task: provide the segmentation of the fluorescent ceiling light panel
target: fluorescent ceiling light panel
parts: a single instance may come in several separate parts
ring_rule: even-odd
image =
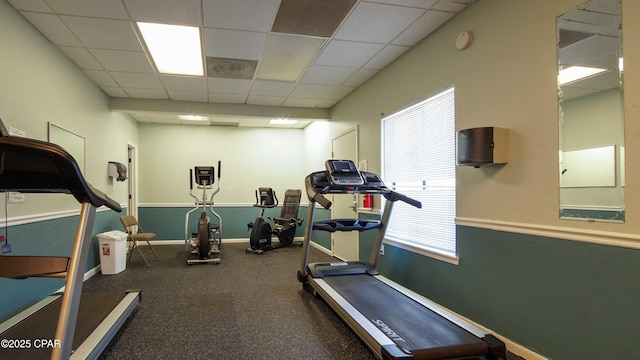
[[[167,74],[172,74],[202,76],[204,75],[202,57],[202,52],[199,28],[195,27],[150,23],[138,22],[137,24],[159,72]]]
[[[324,38],[296,35],[276,33],[271,33],[268,38],[265,53],[258,67],[257,77],[261,79],[287,81],[296,81],[305,70],[310,62],[315,56],[326,40]]]
[[[187,114],[183,114],[185,115],[180,115],[178,116],[180,120],[195,121],[205,121],[209,120],[209,117],[207,116],[197,115]]]
[[[271,119],[269,122],[270,125],[294,125],[298,123],[298,121],[297,120],[285,119],[279,118],[281,119]]]
[[[588,67],[576,66],[572,66],[567,68],[560,71],[558,76],[558,80],[561,85],[569,83],[592,76],[602,72],[606,71],[607,69]]]

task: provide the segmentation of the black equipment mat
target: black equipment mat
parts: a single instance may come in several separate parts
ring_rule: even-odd
[[[5,359],[50,359],[52,349],[46,341],[63,340],[54,338],[62,301],[62,296],[54,301],[36,312],[2,334],[2,339],[21,340],[12,348],[0,347],[0,358]],[[101,292],[97,293],[88,292],[82,293],[78,313],[72,349],[77,349],[93,331],[122,300],[128,294],[124,292]],[[23,348],[14,348],[21,345]]]
[[[398,347],[412,353],[416,359],[464,358],[484,355],[489,353],[489,347],[486,342],[406,296],[384,283],[367,274],[357,275],[327,276],[323,279],[361,313],[392,340]]]

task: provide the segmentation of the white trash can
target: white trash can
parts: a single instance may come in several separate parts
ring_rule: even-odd
[[[101,272],[108,275],[117,274],[125,270],[126,268],[127,233],[116,230],[105,232],[106,233],[97,234],[99,245],[101,268]]]

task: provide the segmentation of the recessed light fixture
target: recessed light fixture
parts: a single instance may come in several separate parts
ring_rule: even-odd
[[[196,27],[172,25],[138,22],[137,24],[159,72],[169,74],[189,75],[200,76],[204,76],[202,53],[202,48],[200,38],[200,30]]]
[[[185,114],[183,115],[178,115],[178,118],[181,120],[194,121],[205,121],[209,120],[209,117],[208,116],[198,115],[189,114]]]
[[[294,125],[298,123],[298,121],[296,120],[287,119],[281,118],[277,118],[279,119],[271,119],[269,122],[270,125]]]
[[[571,66],[565,69],[559,71],[558,80],[561,85],[565,84],[592,76],[605,71],[608,69],[589,67],[575,66]]]

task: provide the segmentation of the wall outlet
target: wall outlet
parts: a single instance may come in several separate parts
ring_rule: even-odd
[[[384,251],[385,249],[384,244],[383,244],[380,249],[380,255],[384,255]]]

